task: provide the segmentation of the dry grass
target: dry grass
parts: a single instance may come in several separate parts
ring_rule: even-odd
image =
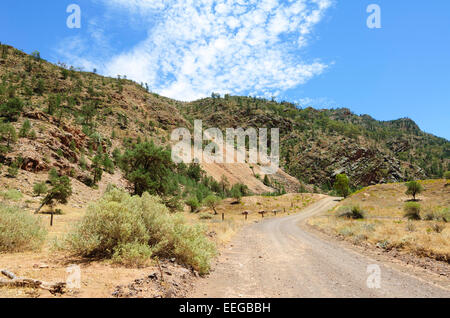
[[[379,217],[402,218],[404,214],[403,208],[405,203],[413,198],[405,194],[406,190],[404,183],[398,183],[394,184],[388,184],[372,186],[359,191],[343,201],[343,205],[360,205],[367,213],[369,217]],[[419,182],[424,186],[424,192],[417,196],[418,201],[422,207],[423,213],[433,212],[442,208],[450,206],[450,187],[446,186],[446,180],[428,180]]]
[[[85,262],[81,259],[68,257],[66,253],[55,248],[55,241],[61,240],[68,232],[72,226],[84,216],[85,210],[80,208],[76,208],[70,205],[54,207],[63,211],[63,215],[54,215],[54,225],[50,228],[50,215],[44,213],[40,216],[48,232],[48,237],[41,252],[9,253],[0,255],[0,268],[6,268],[21,276],[50,281],[64,281],[67,276],[66,269],[69,264],[79,264],[82,269],[82,288],[79,294],[69,294],[64,297],[110,297],[116,285],[124,285],[148,272],[152,271],[155,267],[137,268],[129,268],[112,264],[107,261],[101,261]],[[315,194],[289,194],[281,197],[244,197],[241,204],[233,204],[233,199],[223,200],[218,209],[219,215],[215,216],[206,209],[197,214],[184,212],[187,219],[193,223],[201,222],[207,225],[210,236],[220,247],[229,242],[242,226],[262,219],[258,212],[262,210],[271,211],[275,209],[284,211],[286,207],[286,213],[277,214],[277,217],[299,212],[304,207],[318,201],[323,196]],[[16,289],[0,288],[0,297],[51,297],[50,293],[26,289]],[[213,219],[207,220],[199,220],[200,213],[210,213]],[[250,211],[247,222],[241,214],[244,210]],[[225,213],[225,221],[222,222],[221,212]],[[265,218],[275,217],[272,213],[268,213]],[[49,267],[40,268],[44,264]],[[31,208],[28,213],[33,213]]]
[[[316,217],[308,222],[314,226],[332,235],[338,235],[356,244],[366,243],[386,249],[394,248],[421,256],[425,256],[443,261],[450,262],[450,223],[431,221],[409,221],[404,218],[403,206],[410,198],[404,194],[406,187],[402,184],[388,184],[373,186],[362,190],[342,202],[339,206],[359,205],[367,214],[367,219],[355,221],[337,218],[335,214],[338,208],[328,212],[327,215]],[[426,190],[418,197],[422,210],[422,217],[431,212],[435,212],[450,206],[450,187],[445,187],[445,180],[420,181]]]
[[[320,200],[324,196],[317,194],[288,194],[278,197],[269,197],[261,196],[243,197],[241,203],[236,203],[234,199],[227,199],[223,200],[217,209],[218,215],[214,215],[213,212],[204,207],[200,212],[196,214],[185,212],[187,218],[192,222],[201,222],[208,226],[210,236],[214,239],[218,246],[222,246],[230,242],[233,237],[243,226],[256,222],[261,221],[262,217],[259,211],[268,211],[264,218],[280,217],[300,212],[304,208]],[[247,221],[241,212],[249,211]],[[212,218],[208,219],[201,219],[206,213]],[[277,210],[282,211],[275,216],[272,210]],[[222,222],[222,213],[224,213],[225,220]]]

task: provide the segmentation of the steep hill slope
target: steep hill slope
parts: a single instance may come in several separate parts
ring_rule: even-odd
[[[168,146],[171,132],[176,127],[186,127],[192,130],[194,119],[204,119],[204,126],[225,128],[238,127],[276,127],[281,129],[281,150],[282,170],[270,178],[269,187],[262,182],[264,177],[259,168],[245,164],[241,167],[222,165],[203,165],[204,169],[218,181],[225,175],[231,183],[245,183],[256,193],[263,193],[275,188],[284,188],[288,191],[313,191],[313,185],[326,191],[330,188],[336,174],[344,172],[350,176],[353,186],[363,186],[382,182],[403,181],[412,178],[430,178],[441,177],[444,171],[449,170],[450,144],[447,140],[424,133],[409,118],[388,122],[377,121],[368,116],[358,116],[345,109],[331,110],[299,109],[293,104],[246,97],[216,96],[189,103],[180,102],[151,93],[148,89],[123,77],[109,78],[88,72],[82,72],[64,64],[54,65],[40,58],[39,54],[28,55],[7,45],[0,45],[0,117],[7,117],[18,133],[28,121],[29,129],[20,133],[17,142],[12,141],[6,130],[0,134],[0,163],[9,166],[15,166],[31,173],[46,172],[53,167],[85,184],[91,184],[93,160],[100,146],[110,159],[114,159],[116,149],[121,151],[136,140],[153,140],[157,145]]]
[[[113,160],[116,149],[122,151],[132,142],[149,139],[161,146],[169,146],[172,129],[183,127],[192,128],[179,111],[186,104],[149,92],[148,88],[121,77],[113,78],[102,77],[94,73],[80,71],[61,63],[56,66],[41,59],[38,53],[28,55],[10,46],[0,45],[0,117],[13,126],[18,136],[17,140],[9,140],[7,132],[0,132],[0,165],[15,166],[30,173],[48,172],[53,166],[61,173],[88,185],[92,185],[93,161],[99,147]],[[225,175],[231,186],[237,183],[246,184],[253,193],[273,192],[273,188],[265,186],[248,165],[244,164],[238,169],[231,169],[225,165],[212,164],[202,167],[219,182]],[[300,183],[294,179],[282,178],[285,174],[280,171],[279,175],[285,182],[285,188],[296,191]],[[19,134],[25,122],[29,123],[29,128],[26,134]],[[23,174],[19,174],[17,181],[21,183]]]
[[[380,183],[402,181],[414,178],[424,179],[441,177],[444,171],[448,170],[450,165],[450,144],[448,140],[422,132],[411,119],[403,119],[386,122],[377,121],[367,115],[357,116],[347,109],[325,110],[318,110],[311,108],[301,109],[290,103],[281,103],[255,98],[226,96],[221,98],[214,94],[214,98],[207,98],[184,105],[179,109],[188,120],[203,119],[206,127],[253,127],[280,128],[282,166],[284,170],[304,183],[318,185],[325,191],[330,188],[336,174],[345,173],[350,176],[353,186],[363,186]]]

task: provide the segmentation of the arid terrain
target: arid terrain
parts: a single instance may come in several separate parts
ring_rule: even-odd
[[[309,224],[329,234],[349,241],[357,245],[367,245],[380,248],[389,251],[394,250],[406,254],[412,254],[417,256],[440,260],[448,263],[450,259],[450,227],[446,220],[436,220],[433,216],[449,209],[450,203],[450,188],[445,180],[429,180],[421,182],[425,190],[418,197],[418,202],[421,207],[421,220],[407,220],[404,216],[404,205],[412,199],[405,194],[406,187],[404,183],[379,185],[366,188],[352,195],[341,203],[340,206],[359,206],[366,214],[366,218],[359,220],[348,220],[336,217],[338,213],[338,208],[331,210],[323,215],[310,219]]]
[[[296,215],[277,219],[267,220],[248,227],[239,234],[226,249],[219,259],[216,268],[209,278],[202,280],[195,288],[190,296],[197,297],[241,298],[264,297],[279,297],[283,298],[314,297],[363,298],[372,297],[450,297],[450,280],[447,272],[446,276],[424,271],[411,265],[406,265],[379,253],[357,250],[306,229],[304,222],[309,218],[326,212],[338,204],[338,199],[330,197],[323,199]],[[380,288],[369,289],[367,282],[369,275],[367,271],[369,265],[378,265],[381,270],[381,283]]]
[[[368,115],[357,115],[346,109],[323,109],[303,108],[291,103],[246,96],[217,95],[190,102],[177,101],[151,92],[149,87],[120,76],[113,78],[79,70],[62,63],[55,65],[44,60],[37,51],[29,55],[8,45],[0,44],[0,297],[359,297],[448,297],[450,270],[450,185],[450,144],[448,140],[424,132],[409,118],[379,122]],[[185,128],[192,133],[195,120],[202,120],[205,128],[216,127],[223,131],[230,127],[280,129],[280,168],[274,175],[265,175],[259,164],[175,163],[171,156],[171,133],[176,128]],[[367,288],[367,265],[379,265],[381,272],[381,289]],[[81,268],[81,288],[64,288],[72,264]],[[424,188],[414,198],[406,194],[405,182],[420,179],[419,186]],[[356,218],[341,216],[343,207],[362,214]],[[420,211],[412,221],[404,217],[407,207]],[[49,292],[46,283],[59,283],[60,289]],[[343,188],[337,187],[339,179],[345,181]],[[348,195],[341,203],[335,197]]]
[[[178,265],[171,261],[162,261],[160,265],[154,263],[144,267],[126,267],[113,264],[107,261],[89,261],[71,256],[57,249],[58,242],[67,234],[73,224],[80,220],[85,213],[83,209],[62,206],[63,214],[54,216],[54,225],[50,227],[50,214],[45,214],[40,216],[49,232],[48,238],[41,252],[10,253],[0,255],[0,269],[7,269],[19,276],[51,282],[64,282],[68,276],[67,267],[73,264],[80,265],[82,276],[82,288],[78,290],[73,290],[61,295],[53,295],[46,291],[27,288],[0,288],[0,297],[86,297],[90,298],[119,297],[186,297],[199,278],[198,273]],[[241,203],[237,204],[232,199],[224,200],[217,208],[219,215],[213,215],[212,211],[206,209],[198,214],[184,213],[185,217],[192,223],[202,223],[207,226],[210,239],[223,249],[241,230],[250,224],[261,222],[263,218],[259,211],[267,211],[263,219],[281,218],[300,212],[306,207],[320,200],[322,196],[313,194],[288,194],[281,197],[244,197]],[[246,221],[242,211],[249,211]],[[225,220],[221,221],[223,212]],[[273,211],[278,211],[276,217]],[[24,205],[26,200],[21,198]]]

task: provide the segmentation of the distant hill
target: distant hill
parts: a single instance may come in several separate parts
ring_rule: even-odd
[[[168,146],[171,130],[180,126],[192,129],[193,119],[202,119],[207,126],[224,128],[233,127],[275,127],[281,129],[281,150],[283,171],[272,177],[270,188],[263,184],[263,177],[254,166],[240,167],[238,171],[230,171],[230,167],[218,165],[204,168],[218,181],[223,174],[234,182],[247,183],[251,189],[260,193],[282,186],[289,191],[321,189],[325,191],[330,189],[336,173],[348,173],[354,187],[386,182],[402,181],[414,178],[437,178],[450,168],[450,144],[448,140],[423,133],[413,121],[406,119],[384,122],[375,120],[369,116],[357,116],[347,109],[326,110],[300,109],[289,103],[246,97],[231,96],[208,98],[188,103],[176,101],[150,92],[146,88],[125,78],[108,78],[89,72],[82,72],[64,64],[54,65],[40,58],[39,54],[28,55],[10,46],[0,45],[0,117],[12,124],[18,134],[27,120],[32,126],[26,134],[20,134],[18,141],[10,145],[6,132],[0,138],[0,163],[9,166],[19,163],[19,168],[30,173],[46,172],[53,167],[79,181],[88,184],[92,174],[90,170],[99,147],[111,158],[137,140],[153,140],[157,145]]]
[[[440,178],[444,172],[450,169],[450,144],[448,140],[425,133],[411,120],[407,118],[385,122],[376,120],[367,115],[359,116],[354,114],[348,109],[319,110],[311,108],[301,109],[290,103],[285,102],[279,103],[265,99],[227,96],[218,98],[215,94],[214,98],[207,98],[184,105],[179,109],[188,120],[202,119],[209,125],[215,127],[264,127],[281,129],[281,142],[282,164],[284,170],[304,183],[316,185],[324,190],[330,189],[336,174],[346,173],[355,187],[381,183],[403,181],[411,179]]]

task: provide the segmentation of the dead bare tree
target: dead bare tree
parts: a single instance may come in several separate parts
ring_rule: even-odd
[[[48,290],[51,294],[63,294],[65,291],[66,283],[64,282],[51,283],[33,279],[28,278],[18,277],[13,273],[5,269],[0,270],[0,272],[9,279],[0,278],[0,286],[16,287],[17,288],[26,287],[31,288]]]

